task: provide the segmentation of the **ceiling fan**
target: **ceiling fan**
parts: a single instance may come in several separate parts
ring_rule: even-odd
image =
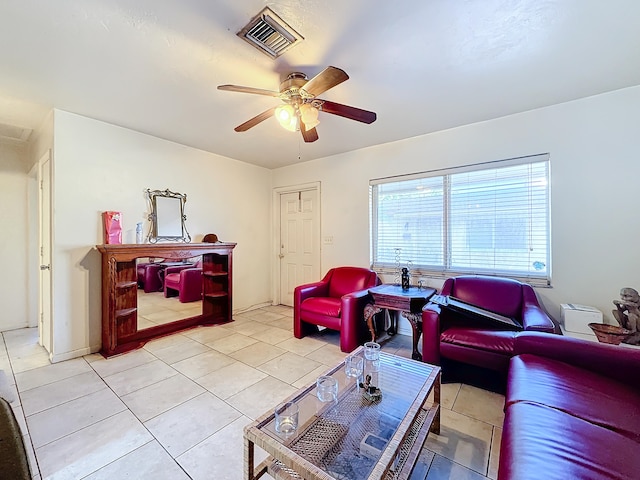
[[[317,98],[317,96],[345,81],[350,77],[342,70],[333,66],[329,66],[309,81],[304,73],[296,72],[290,73],[280,86],[280,90],[276,91],[233,85],[219,85],[217,89],[222,90],[263,95],[276,97],[283,101],[282,105],[273,107],[259,114],[238,126],[234,129],[237,133],[246,131],[274,115],[283,127],[291,131],[300,130],[305,142],[314,142],[319,138],[315,127],[319,124],[318,115],[320,111],[369,124],[374,122],[377,117],[375,112],[365,110]]]

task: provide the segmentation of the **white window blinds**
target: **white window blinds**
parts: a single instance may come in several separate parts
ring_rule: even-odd
[[[550,279],[549,196],[549,167],[548,154],[451,170],[371,181],[371,217],[372,267],[381,272],[396,269],[398,261],[403,266],[409,263],[413,271],[422,274],[453,275],[463,273],[473,273],[514,277],[536,284],[548,284]]]

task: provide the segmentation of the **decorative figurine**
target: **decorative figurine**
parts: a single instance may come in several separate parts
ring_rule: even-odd
[[[640,345],[640,295],[638,291],[629,287],[621,288],[620,294],[621,300],[614,300],[613,302],[617,309],[611,312],[622,328],[629,330],[632,333],[622,342],[633,345]]]
[[[370,404],[376,401],[381,399],[382,393],[380,389],[375,386],[371,386],[371,375],[367,374],[363,385],[362,381],[359,386],[364,389],[363,396]]]
[[[410,287],[410,283],[409,272],[408,268],[404,267],[402,269],[402,274],[401,278],[402,284],[402,289],[407,291]]]

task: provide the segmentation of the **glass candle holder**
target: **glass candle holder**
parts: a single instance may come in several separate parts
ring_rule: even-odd
[[[296,430],[298,425],[299,411],[298,405],[293,402],[288,402],[279,406],[274,410],[275,418],[275,428],[277,432],[285,434],[292,434]]]
[[[375,342],[366,342],[364,345],[364,349],[365,359],[375,361],[379,360],[380,349],[380,345]]]
[[[363,375],[364,362],[362,357],[356,355],[352,355],[345,358],[345,372],[347,376],[352,377],[359,377]]]
[[[323,402],[329,402],[337,400],[338,387],[338,383],[336,379],[330,376],[321,376],[317,379],[316,386],[316,394],[318,399]]]

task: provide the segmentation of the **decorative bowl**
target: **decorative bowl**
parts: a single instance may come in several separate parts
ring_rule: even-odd
[[[588,325],[595,334],[599,342],[617,345],[619,344],[631,335],[630,331],[619,326],[599,323],[589,323]]]

